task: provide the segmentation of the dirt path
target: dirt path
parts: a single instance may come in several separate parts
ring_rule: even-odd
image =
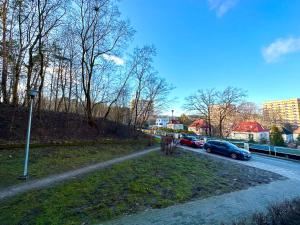
[[[215,225],[223,223],[228,224],[232,224],[233,220],[237,220],[249,216],[258,211],[264,212],[269,205],[273,203],[277,203],[300,196],[299,185],[300,187],[300,163],[290,162],[292,161],[279,160],[261,156],[254,155],[252,160],[247,162],[241,161],[235,161],[235,162],[254,167],[274,172],[287,177],[290,179],[277,181],[268,184],[252,187],[248,189],[212,197],[206,199],[193,201],[188,203],[173,206],[163,209],[159,209],[151,210],[141,213],[124,217],[118,220],[110,221],[106,224],[121,225],[136,225],[141,224],[145,225],[149,224],[160,225],[169,224],[167,225],[196,224],[206,224]],[[196,152],[200,155],[202,154],[209,155],[201,150],[197,150],[186,147],[182,147],[186,150]],[[220,157],[224,160],[233,160],[215,155],[211,155],[211,157]]]
[[[106,168],[124,161],[140,157],[151,152],[157,151],[161,148],[157,147],[157,148],[148,149],[143,151],[137,152],[132,154],[117,158],[107,161],[85,167],[71,171],[60,174],[54,175],[44,178],[36,180],[26,182],[26,183],[9,187],[0,191],[0,201],[6,198],[12,197],[18,194],[20,194],[31,190],[36,189],[44,188],[57,183],[60,182],[76,178],[77,177],[88,173]]]

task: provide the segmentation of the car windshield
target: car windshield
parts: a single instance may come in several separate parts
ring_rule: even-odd
[[[195,137],[189,137],[188,139],[192,141],[197,141],[199,140]]]
[[[239,149],[237,146],[229,142],[225,142],[226,145],[231,148],[235,149]]]

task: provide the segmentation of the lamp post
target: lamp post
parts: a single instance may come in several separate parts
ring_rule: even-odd
[[[29,116],[27,132],[26,143],[25,152],[24,169],[23,175],[19,179],[26,180],[28,179],[28,170],[29,154],[30,136],[31,130],[32,112],[33,108],[33,104],[35,96],[38,94],[38,91],[34,89],[28,91],[28,95],[30,96],[30,107]]]
[[[172,121],[174,119],[173,114],[174,114],[174,110],[171,110],[172,114]]]

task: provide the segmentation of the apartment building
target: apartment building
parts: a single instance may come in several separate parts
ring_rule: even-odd
[[[283,123],[289,123],[295,125],[300,126],[300,98],[296,98],[294,99],[271,101],[264,103],[263,106],[264,115],[270,117],[275,118]]]

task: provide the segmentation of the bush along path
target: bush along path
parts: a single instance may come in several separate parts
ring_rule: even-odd
[[[54,175],[41,179],[26,182],[26,183],[9,187],[0,191],[0,201],[7,198],[12,197],[17,195],[34,189],[38,189],[45,188],[60,182],[72,179],[77,177],[94,171],[101,170],[124,161],[140,157],[160,149],[159,147],[153,147],[155,148],[148,149],[121,157],[110,160],[85,167],[67,172],[60,174]]]

